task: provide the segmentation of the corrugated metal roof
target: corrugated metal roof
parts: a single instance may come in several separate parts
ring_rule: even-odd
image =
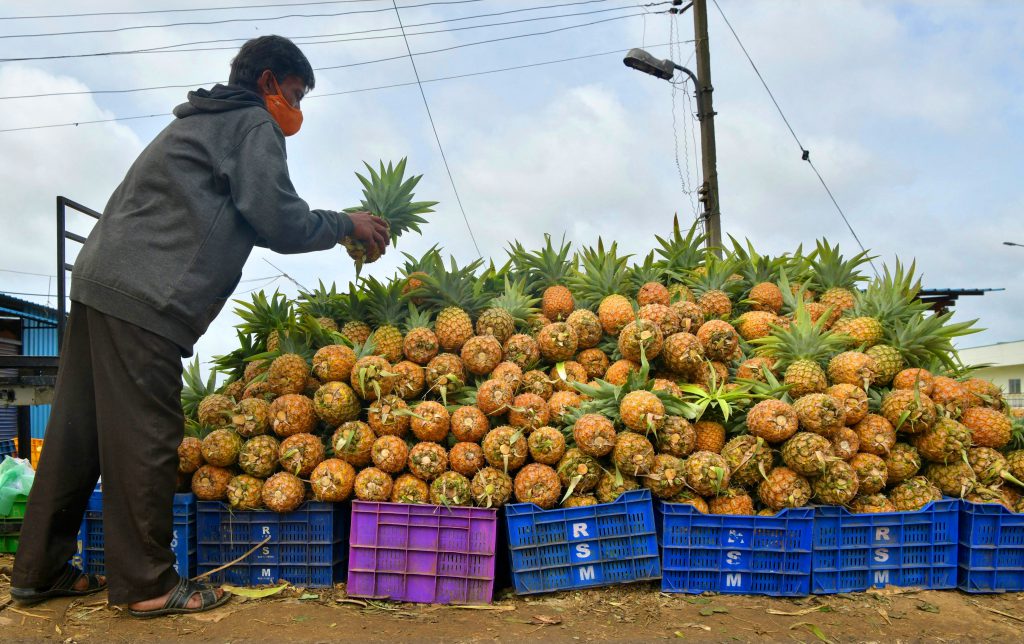
[[[57,310],[53,308],[17,298],[6,294],[0,294],[0,308],[15,313],[24,313],[34,318],[56,323],[58,316]]]

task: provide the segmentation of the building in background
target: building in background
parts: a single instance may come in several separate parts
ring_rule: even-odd
[[[1024,394],[1022,394],[1022,381],[1024,381],[1024,340],[1020,340],[958,350],[960,357],[965,365],[988,365],[971,374],[990,380],[1002,388],[1008,402],[1012,407],[1024,408]]]
[[[56,356],[58,352],[57,327],[58,313],[55,309],[9,296],[0,293],[0,355]],[[27,414],[23,413],[19,416],[17,407],[0,407],[0,440],[15,438],[19,422],[27,422],[31,429],[31,438],[43,438],[50,411],[49,404],[27,407]],[[7,370],[0,370],[0,375],[15,375]]]

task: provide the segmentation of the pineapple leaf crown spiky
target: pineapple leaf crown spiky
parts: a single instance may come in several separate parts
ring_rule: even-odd
[[[629,268],[629,280],[633,290],[639,290],[644,284],[651,283],[658,283],[668,285],[665,283],[676,277],[659,262],[655,258],[655,252],[651,251],[644,259],[642,263],[638,263]]]
[[[366,306],[367,317],[366,321],[371,323],[375,326],[389,325],[398,327],[403,323],[407,314],[407,309],[403,301],[402,294],[403,283],[397,279],[383,282],[371,276],[362,278],[360,282],[365,297],[364,302]]]
[[[407,158],[402,158],[396,165],[389,161],[386,167],[381,159],[378,170],[364,161],[369,178],[357,172],[356,175],[363,187],[363,198],[359,207],[346,210],[350,211],[366,210],[388,222],[392,245],[396,244],[399,237],[406,232],[411,231],[420,232],[420,225],[428,221],[419,215],[435,212],[431,208],[439,202],[433,201],[413,201],[413,191],[421,179],[422,174],[404,179]]]
[[[350,282],[348,286],[348,292],[339,295],[338,310],[338,321],[342,323],[349,322],[366,322],[368,317],[368,312],[365,299],[365,296],[355,283]]]
[[[691,273],[686,280],[687,285],[697,294],[701,294],[711,291],[720,291],[733,295],[741,291],[744,286],[744,282],[733,277],[740,268],[740,262],[730,256],[719,258],[708,252],[704,265],[704,270]]]
[[[181,396],[181,404],[186,417],[195,419],[199,404],[206,396],[215,393],[217,387],[215,370],[211,370],[207,379],[203,380],[200,368],[200,360],[197,355],[195,360],[187,364],[183,370],[183,386]]]
[[[659,262],[665,270],[677,275],[686,275],[703,263],[705,256],[706,235],[699,232],[700,222],[696,220],[684,236],[679,223],[677,214],[673,221],[672,235],[665,238],[655,236],[659,246],[655,251],[660,258]]]
[[[825,289],[836,287],[854,290],[858,283],[867,279],[858,269],[875,258],[868,255],[867,251],[863,251],[846,260],[839,251],[838,245],[831,246],[826,239],[816,241],[816,248],[808,258],[809,264],[815,275],[816,283],[821,287]]]
[[[407,315],[405,319],[405,328],[406,332],[419,328],[431,328],[432,324],[432,317],[429,311],[421,310],[409,301]]]
[[[821,364],[844,347],[844,336],[834,334],[824,328],[830,316],[824,313],[817,321],[812,321],[809,313],[803,303],[802,298],[798,296],[796,300],[796,308],[792,322],[786,328],[772,325],[772,333],[768,336],[750,341],[758,355],[767,356],[778,360],[780,369],[784,369],[797,360],[808,360]]]
[[[527,290],[533,294],[539,294],[545,289],[551,286],[564,285],[575,270],[575,258],[571,253],[571,243],[565,241],[564,235],[556,250],[550,234],[544,234],[544,247],[536,251],[529,251],[518,241],[512,242],[506,252],[517,277],[525,277]]]
[[[625,294],[628,287],[628,278],[627,265],[630,255],[618,256],[617,242],[612,242],[606,251],[602,239],[599,238],[597,247],[589,247],[581,249],[579,256],[580,263],[579,270],[568,279],[568,285],[576,297],[578,307],[595,308],[604,297],[615,294]]]
[[[493,295],[486,291],[487,280],[478,279],[477,272],[484,263],[480,258],[460,268],[454,257],[450,257],[450,268],[446,268],[442,259],[438,256],[421,278],[423,285],[407,295],[422,301],[425,307],[435,312],[450,307],[460,308],[472,316],[484,308]]]
[[[328,290],[322,280],[318,280],[318,287],[310,291],[300,291],[297,312],[306,313],[318,318],[325,318],[334,319],[338,316],[339,301],[340,297],[333,282]]]
[[[730,235],[729,238],[733,247],[729,254],[732,259],[738,264],[738,272],[743,276],[748,288],[763,282],[775,282],[779,277],[780,272],[790,260],[788,256],[772,257],[758,253],[751,242],[747,239],[745,245]]]
[[[235,330],[239,346],[227,354],[213,357],[213,362],[215,370],[228,376],[228,382],[239,380],[243,377],[248,357],[266,351],[265,345],[257,340],[254,335]]]
[[[870,282],[864,291],[857,293],[855,305],[850,315],[857,317],[861,316],[876,318],[885,328],[904,323],[916,315],[928,311],[930,306],[916,298],[921,289],[921,278],[915,274],[916,263],[912,262],[907,268],[898,259],[894,268],[890,269],[888,265],[883,265],[883,273]]]
[[[501,293],[493,297],[489,303],[489,308],[496,308],[504,310],[510,314],[517,324],[522,325],[526,324],[529,318],[538,311],[537,306],[539,299],[528,295],[526,291],[526,278],[513,279],[505,273],[504,278],[504,288]]]
[[[952,313],[936,314],[919,312],[904,322],[885,328],[883,335],[883,342],[893,347],[902,355],[908,366],[915,367],[925,367],[931,365],[937,361],[951,371],[959,373],[963,370],[963,365],[952,343],[952,339],[983,331],[975,326],[978,320],[951,323]]]
[[[276,290],[268,299],[265,292],[261,290],[252,295],[251,301],[234,300],[239,306],[234,309],[235,314],[242,320],[237,329],[244,333],[256,335],[259,339],[265,341],[268,335],[273,331],[279,331],[291,321],[294,317],[293,303],[283,294]]]
[[[402,267],[402,274],[407,277],[414,273],[423,272],[441,255],[441,248],[435,244],[428,249],[422,256],[418,257],[406,252],[401,253],[405,258]]]

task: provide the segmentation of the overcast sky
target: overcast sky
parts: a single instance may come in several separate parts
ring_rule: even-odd
[[[723,8],[864,244],[884,262],[917,260],[926,288],[1006,288],[956,305],[959,319],[978,317],[988,330],[961,343],[969,346],[1024,338],[1017,316],[1024,308],[1024,249],[1002,245],[1003,240],[1023,243],[1021,174],[1024,84],[1024,6],[1021,2],[720,0]],[[500,258],[510,238],[536,246],[546,231],[587,245],[603,235],[634,254],[646,253],[677,212],[684,221],[694,217],[693,197],[684,191],[698,184],[699,136],[685,89],[677,90],[674,135],[672,86],[624,67],[619,54],[426,84],[425,91],[466,212],[484,256]],[[303,45],[314,67],[348,65],[406,54],[393,11],[181,26],[168,24],[389,9],[386,0],[366,0],[274,8],[0,21],[0,59],[153,48],[190,42],[222,40],[190,48],[225,48],[208,51],[0,62],[0,97],[179,85],[195,87],[226,79],[233,50],[246,38],[272,33],[293,37],[379,31],[311,40],[380,36],[388,38]],[[0,100],[0,129],[157,114],[156,118],[0,133],[0,270],[55,274],[54,197],[61,194],[100,210],[142,148],[165,126],[186,88]],[[316,88],[303,104],[302,132],[288,140],[291,175],[301,195],[314,207],[337,209],[357,203],[360,161],[409,157],[409,170],[425,174],[417,195],[442,202],[423,236],[403,238],[398,249],[415,253],[439,242],[463,262],[477,255],[451,189],[416,85],[325,97],[324,95],[415,80],[408,58],[318,71]],[[709,12],[723,230],[776,254],[825,236],[852,255],[856,245],[712,3]],[[409,38],[414,53],[603,20],[600,24],[416,56],[420,76],[431,79],[648,45],[657,56],[670,56],[666,42],[693,39],[692,16],[646,15],[629,1],[477,0],[420,6],[429,0],[403,0],[402,20],[411,32],[444,31]],[[245,281],[286,273],[303,285],[353,279],[352,265],[340,249],[307,255],[279,256],[257,249],[245,268]],[[13,1],[0,1],[0,16],[224,6],[233,0]],[[234,317],[226,308],[196,348],[203,359],[232,349]],[[55,293],[53,278],[0,271],[0,292]],[[121,28],[140,25],[163,26],[114,32],[29,37],[15,35]],[[393,272],[401,254],[392,252],[369,271],[383,278]],[[683,41],[672,56],[692,66],[693,45]],[[454,21],[458,18],[550,5],[566,6]],[[560,18],[452,31],[457,28],[551,16]],[[297,286],[281,277],[266,285],[294,295]],[[241,290],[266,283],[246,281]]]

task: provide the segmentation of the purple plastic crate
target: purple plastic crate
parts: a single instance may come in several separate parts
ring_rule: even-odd
[[[352,506],[347,593],[352,596],[424,603],[461,604],[487,604],[492,600],[494,580],[497,526],[496,509],[384,503],[354,501]]]

